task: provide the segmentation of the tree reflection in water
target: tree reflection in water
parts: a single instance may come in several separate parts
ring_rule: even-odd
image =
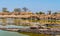
[[[40,34],[31,33],[25,32],[21,32],[21,34],[24,34],[30,36],[50,36],[52,35]]]

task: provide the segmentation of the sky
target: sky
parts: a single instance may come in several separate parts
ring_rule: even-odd
[[[8,8],[9,11],[13,11],[14,8],[20,8],[27,7],[30,11],[35,12],[44,11],[42,12],[47,12],[49,10],[53,11],[51,12],[60,11],[60,0],[0,0],[0,11],[3,10],[1,9],[5,7]]]

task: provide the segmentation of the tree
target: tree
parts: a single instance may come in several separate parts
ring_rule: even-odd
[[[14,12],[21,12],[21,9],[20,8],[16,8],[15,7]]]
[[[40,11],[39,14],[46,14],[44,12]]]
[[[49,9],[48,14],[51,14],[51,10],[50,11]]]
[[[10,12],[6,9],[8,8],[2,8],[2,12]]]
[[[24,12],[27,12],[28,8],[24,7],[25,8],[22,8]]]
[[[58,14],[58,12],[54,12],[53,14]]]
[[[44,12],[40,11],[41,12],[36,12],[36,14],[46,14]]]
[[[37,11],[36,14],[39,14]]]

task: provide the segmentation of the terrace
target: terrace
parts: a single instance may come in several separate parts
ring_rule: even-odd
[[[60,14],[55,14],[57,15],[51,14],[52,15],[48,14],[41,14],[41,15],[30,13],[32,12],[0,12],[0,23],[6,23],[4,24],[10,23],[14,23],[16,25],[20,25],[22,21],[23,22],[28,23],[29,22],[38,22],[42,24],[46,24],[49,23],[49,24],[53,23],[60,24],[60,20],[59,22],[60,18]],[[27,21],[28,22],[26,22],[26,21]]]

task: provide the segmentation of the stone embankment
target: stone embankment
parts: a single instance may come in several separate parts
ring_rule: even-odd
[[[60,36],[60,29],[59,28],[57,29],[53,28],[49,29],[30,29],[26,28],[28,29],[21,29],[17,31],[20,32],[27,32],[40,34],[57,34],[58,35],[59,34]]]

